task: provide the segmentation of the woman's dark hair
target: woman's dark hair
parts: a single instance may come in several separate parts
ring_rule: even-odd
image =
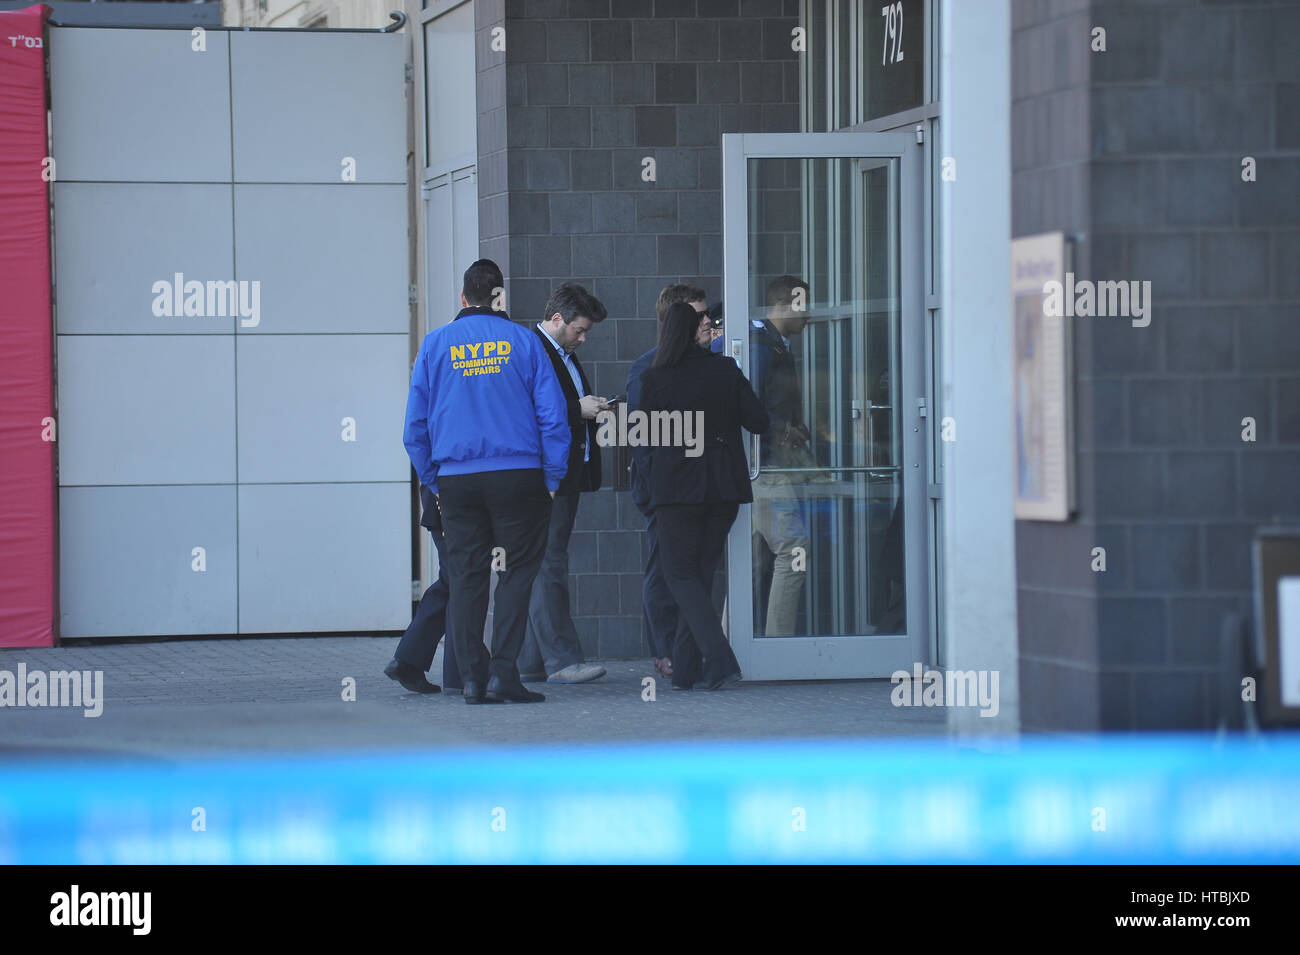
[[[704,316],[691,305],[684,302],[676,302],[669,307],[660,326],[656,353],[652,367],[662,367],[675,365],[681,362],[690,351],[699,347],[696,340],[701,320]]]

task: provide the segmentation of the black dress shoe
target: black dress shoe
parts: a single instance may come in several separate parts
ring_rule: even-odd
[[[708,685],[709,690],[718,690],[730,685],[733,685],[741,681],[742,676],[740,671],[734,671],[730,673],[714,679],[710,679]]]
[[[395,658],[384,668],[384,674],[390,678],[397,681],[408,691],[426,694],[435,694],[441,692],[440,687],[428,681],[423,674],[410,665],[402,662]]]
[[[489,698],[485,695],[482,684],[474,680],[470,680],[465,682],[463,693],[466,704],[474,704],[495,703],[500,702],[500,700]]]
[[[671,676],[671,685],[674,690],[680,690],[689,691],[693,689],[695,685],[701,681],[702,677],[698,672],[694,673],[688,673],[679,669]]]
[[[504,681],[496,675],[489,679],[485,693],[485,700],[495,702],[530,703],[541,702],[545,700],[545,695],[527,689],[521,682],[511,684]]]

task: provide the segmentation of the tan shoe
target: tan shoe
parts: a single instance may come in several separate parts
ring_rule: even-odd
[[[563,684],[577,684],[589,682],[598,679],[607,674],[605,668],[592,664],[581,663],[571,665],[549,675],[548,682]]]

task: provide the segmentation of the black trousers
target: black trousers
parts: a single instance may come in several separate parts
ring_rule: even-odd
[[[585,662],[579,637],[572,619],[569,586],[569,546],[580,496],[578,490],[557,494],[553,502],[544,557],[532,588],[526,637],[518,659],[519,670],[525,674],[553,674],[571,665]]]
[[[673,657],[673,646],[678,620],[677,607],[663,574],[661,546],[659,542],[659,527],[654,510],[647,512],[646,539],[648,546],[648,555],[645,567],[642,594],[643,610],[647,625],[653,657]]]
[[[655,509],[663,573],[678,609],[678,619],[672,656],[674,685],[689,686],[701,679],[711,681],[740,670],[738,662],[723,632],[711,598],[714,576],[725,547],[726,537],[738,511],[738,503],[729,503],[660,506]]]
[[[422,672],[430,670],[439,643],[445,632],[449,632],[447,625],[450,584],[444,535],[440,525],[429,529],[439,559],[439,576],[423,594],[412,620],[397,647],[395,657],[401,662],[417,668]],[[449,636],[444,647],[442,674],[442,684],[445,688],[460,689],[461,685],[452,640]]]
[[[552,504],[541,469],[519,469],[444,476],[438,482],[451,594],[449,617],[456,662],[462,682],[474,679],[481,687],[490,675],[518,682],[516,660],[525,637],[530,592],[545,550]],[[489,659],[483,640],[495,546],[505,566],[497,583],[491,655]]]

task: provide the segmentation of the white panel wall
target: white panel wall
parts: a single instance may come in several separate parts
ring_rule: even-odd
[[[231,334],[234,327],[234,317],[213,315],[161,318],[153,313],[160,294],[153,291],[156,281],[174,284],[180,272],[182,284],[191,279],[230,279],[234,277],[230,184],[200,184],[55,181],[54,194],[57,227],[54,239],[56,263],[76,264],[75,278],[64,268],[57,303],[61,334]]]
[[[205,51],[194,51],[190,30],[126,30],[79,28],[51,28],[50,76],[52,127],[58,181],[205,182],[231,180],[231,140],[228,33],[207,30]]]
[[[239,483],[386,481],[406,484],[410,467],[401,439],[409,374],[407,335],[240,336],[238,351]]]
[[[245,633],[308,631],[360,631],[404,629],[410,620],[410,543],[408,531],[404,546],[374,547],[372,541],[385,527],[410,526],[409,484],[370,484],[241,485],[239,489],[239,630]],[[303,568],[304,575],[285,580],[284,567]]]
[[[403,43],[401,36],[315,33],[237,32],[230,34],[235,178],[240,181],[341,183],[345,158],[355,160],[357,182],[405,183],[406,161],[406,110]]]
[[[241,279],[260,281],[261,321],[254,327],[241,324],[240,333],[265,334],[300,332],[382,332],[406,336],[409,330],[407,235],[391,225],[406,220],[406,186],[356,183],[347,186],[242,184],[235,186],[236,264]]]
[[[407,625],[410,609],[409,467],[400,440],[409,368],[404,47],[398,35],[206,31],[206,51],[194,51],[189,31],[51,28],[50,55],[54,125],[62,633],[66,637],[133,635],[395,630]],[[199,283],[188,314],[157,314],[155,282],[172,282]],[[247,311],[233,315],[208,284],[235,282]]]
[[[59,431],[59,479],[61,485],[161,485],[234,483],[236,477],[234,338],[229,335],[182,336],[163,335],[59,336],[57,344]]]
[[[236,551],[236,488],[232,486],[191,485],[183,486],[61,487],[59,524],[63,535],[60,553],[61,629],[64,636],[207,634],[236,633],[237,578]]]

